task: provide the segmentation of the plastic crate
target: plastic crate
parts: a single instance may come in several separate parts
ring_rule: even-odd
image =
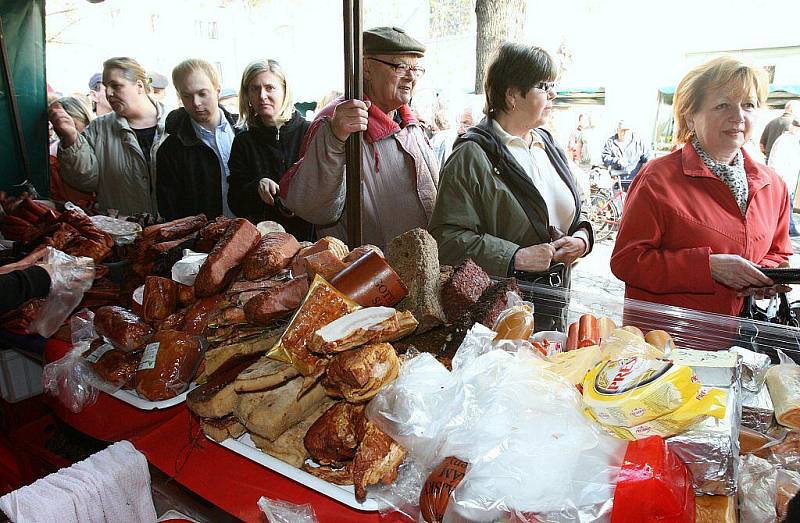
[[[42,382],[42,366],[14,350],[1,350],[0,355],[0,394],[5,401],[14,403],[42,393],[43,389]]]

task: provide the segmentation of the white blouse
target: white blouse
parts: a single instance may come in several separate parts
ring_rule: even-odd
[[[551,163],[546,153],[543,140],[536,131],[530,130],[532,141],[530,146],[522,138],[509,134],[495,121],[493,121],[494,130],[502,143],[508,148],[515,159],[523,169],[539,192],[546,203],[548,211],[550,224],[556,227],[566,234],[574,219],[576,211],[574,197],[568,186],[559,175]]]

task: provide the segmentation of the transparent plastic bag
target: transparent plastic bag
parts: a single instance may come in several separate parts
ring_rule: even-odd
[[[58,398],[64,406],[74,413],[78,413],[95,402],[100,390],[113,394],[120,386],[107,383],[98,376],[85,356],[98,336],[93,325],[94,314],[87,309],[83,309],[70,318],[70,324],[72,336],[72,350],[60,359],[45,365],[43,371],[43,386],[45,391]]]
[[[270,499],[262,496],[257,502],[259,507],[266,517],[269,523],[316,523],[318,521],[312,506],[310,504],[298,505],[283,501]]]
[[[800,473],[793,471],[780,469],[777,471],[776,484],[776,509],[779,520],[783,521],[787,514],[788,505],[791,499],[799,493],[800,489]]]
[[[72,350],[61,358],[44,366],[43,373],[43,386],[46,391],[57,398],[72,412],[77,413],[97,401],[98,391],[94,385],[95,379],[94,374],[89,365],[82,356],[97,337],[93,325],[94,314],[86,309],[82,309],[71,318],[70,322],[72,337]]]
[[[54,334],[81,301],[85,292],[92,286],[95,274],[94,264],[91,258],[70,256],[52,247],[47,247],[43,262],[50,266],[50,271],[51,280],[50,291],[40,312],[38,317],[31,323],[30,330],[43,336],[48,337]]]
[[[776,519],[776,488],[777,470],[776,466],[752,454],[750,454],[742,458],[740,465],[739,489],[738,493],[739,503],[739,523],[774,523]]]

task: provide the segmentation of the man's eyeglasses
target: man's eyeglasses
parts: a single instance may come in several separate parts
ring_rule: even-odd
[[[370,57],[369,59],[382,63],[389,66],[393,68],[395,73],[398,77],[402,77],[406,75],[409,71],[416,77],[421,77],[425,72],[425,68],[419,66],[411,65],[403,63],[393,63],[375,58]]]
[[[533,87],[545,92],[549,92],[551,91],[555,93],[556,88],[557,84],[556,82],[546,82],[542,81],[534,85]]]

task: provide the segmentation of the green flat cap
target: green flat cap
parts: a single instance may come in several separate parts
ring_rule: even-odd
[[[426,49],[423,44],[410,36],[403,29],[396,27],[376,27],[363,32],[363,49],[365,54],[411,54],[419,56],[423,56]]]

